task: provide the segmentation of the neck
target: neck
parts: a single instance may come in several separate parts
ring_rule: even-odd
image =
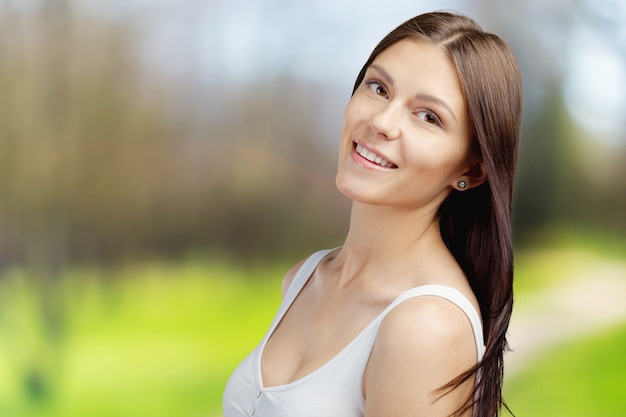
[[[343,266],[343,274],[345,279],[349,280],[358,275],[362,271],[373,267],[377,270],[392,273],[398,268],[422,259],[426,259],[432,251],[444,246],[439,229],[439,225],[434,212],[411,210],[396,207],[376,206],[353,202],[349,232],[338,258],[339,264]],[[383,276],[388,274],[377,274],[377,276]]]
[[[439,235],[439,226],[434,212],[428,211],[427,212],[395,207],[369,205],[355,202],[352,207],[349,232],[346,241],[347,246],[357,248],[388,258],[396,253],[400,257],[406,256],[406,252],[412,252],[417,244],[434,231]]]

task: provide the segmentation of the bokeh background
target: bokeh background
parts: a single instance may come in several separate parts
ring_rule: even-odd
[[[230,372],[262,337],[280,301],[280,279],[289,266],[318,248],[340,245],[347,226],[349,203],[334,188],[336,146],[343,110],[355,76],[376,42],[404,19],[425,11],[447,8],[468,14],[512,45],[523,71],[525,99],[524,129],[515,206],[517,301],[510,332],[512,352],[506,355],[505,399],[517,416],[622,416],[626,407],[626,196],[626,5],[623,0],[475,0],[437,1],[309,0],[0,0],[0,415],[10,417],[118,417],[215,417],[221,415],[221,394]]]

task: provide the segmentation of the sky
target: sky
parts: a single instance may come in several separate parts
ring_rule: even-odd
[[[357,72],[378,40],[406,18],[426,11],[438,9],[456,10],[476,18],[488,30],[492,30],[487,19],[481,20],[480,2],[465,0],[431,1],[399,0],[384,2],[377,0],[326,0],[304,1],[274,0],[215,0],[203,2],[187,2],[187,8],[174,0],[130,0],[127,6],[134,14],[143,9],[146,27],[146,59],[161,70],[184,76],[186,71],[193,71],[207,81],[238,85],[286,74],[301,80],[333,84],[340,88],[349,89]],[[560,80],[567,109],[579,124],[590,131],[593,137],[608,144],[623,143],[626,132],[626,12],[626,2],[622,0],[557,0],[547,4],[543,1],[528,0],[523,2],[494,3],[495,16],[499,12],[503,17],[500,26],[509,26],[511,40],[519,46],[528,103],[532,106],[534,99],[540,100],[545,88],[542,77],[556,76]],[[533,74],[537,69],[547,74]],[[517,14],[526,18],[516,19]]]
[[[304,1],[274,0],[213,0],[200,5],[188,1],[188,7],[179,7],[174,0],[134,0],[153,12],[153,17],[144,19],[148,41],[147,54],[157,61],[160,67],[175,73],[190,65],[200,69],[209,78],[217,77],[227,82],[242,83],[286,73],[304,80],[339,82],[351,81],[377,41],[395,26],[412,16],[429,10],[443,8],[469,12],[471,2],[462,0],[434,1],[396,0],[392,2],[369,0],[326,0]],[[162,4],[156,7],[154,1]],[[167,58],[177,56],[177,60]]]
[[[583,4],[584,13],[577,16],[567,44],[567,62],[564,80],[564,96],[567,107],[576,120],[591,131],[596,139],[611,145],[623,143],[626,129],[626,4],[623,0],[586,0]]]

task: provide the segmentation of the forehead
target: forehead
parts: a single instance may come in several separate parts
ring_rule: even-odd
[[[412,95],[421,94],[427,94],[435,96],[444,101],[461,114],[465,113],[465,101],[460,80],[455,66],[446,52],[438,45],[417,39],[404,39],[392,45],[379,54],[372,64],[381,68],[391,77],[395,88]]]

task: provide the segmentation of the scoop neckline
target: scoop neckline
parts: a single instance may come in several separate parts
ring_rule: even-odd
[[[310,256],[296,273],[292,285],[297,282],[300,275],[304,275],[298,288],[291,295],[288,300],[284,300],[280,313],[274,320],[269,330],[259,346],[259,352],[255,366],[257,383],[260,391],[265,392],[271,392],[286,391],[302,384],[322,373],[349,350],[358,340],[364,336],[371,327],[379,323],[389,311],[409,297],[411,293],[435,288],[458,294],[463,300],[468,299],[456,288],[439,284],[426,284],[410,288],[402,292],[366,325],[356,336],[334,355],[316,369],[305,375],[288,383],[270,386],[264,386],[262,371],[262,361],[265,348],[269,340],[274,334],[293,303],[309,281],[320,264],[328,255],[338,248],[319,251]],[[468,316],[473,332],[482,334],[482,322],[478,321],[479,328],[475,329],[474,324],[465,309],[454,303]],[[476,342],[478,360],[484,353],[484,339],[482,347]],[[473,306],[467,301],[469,306],[479,319],[478,314]],[[307,261],[310,261],[308,271],[303,269]]]

